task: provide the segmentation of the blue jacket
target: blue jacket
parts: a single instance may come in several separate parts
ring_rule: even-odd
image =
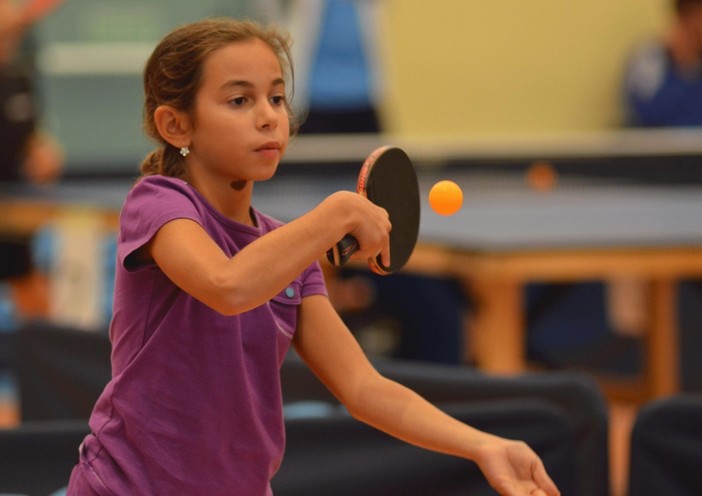
[[[643,45],[633,52],[627,64],[624,84],[625,100],[627,107],[628,125],[650,127],[663,127],[702,126],[702,65],[689,69],[682,69],[676,66],[669,51],[659,42],[650,42]]]

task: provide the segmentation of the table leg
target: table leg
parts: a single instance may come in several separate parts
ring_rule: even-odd
[[[47,318],[49,310],[49,282],[48,277],[35,270],[31,270],[28,274],[10,279],[9,283],[12,290],[12,295],[19,318],[23,319],[40,318]]]
[[[645,379],[649,395],[653,398],[671,395],[677,393],[680,389],[680,356],[677,314],[677,285],[675,281],[668,279],[657,279],[652,282],[650,307],[651,315],[650,327],[646,337]]]
[[[476,363],[478,368],[486,372],[502,374],[512,374],[522,372],[526,369],[526,345],[525,341],[523,299],[523,285],[515,280],[472,280],[469,285],[475,304],[475,314],[470,331],[471,335],[465,341],[473,344]]]

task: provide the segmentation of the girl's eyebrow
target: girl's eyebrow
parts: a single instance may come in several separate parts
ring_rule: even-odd
[[[241,87],[249,89],[255,87],[255,84],[249,81],[245,80],[232,80],[225,82],[222,86],[223,89],[235,87]],[[285,86],[285,80],[282,78],[276,78],[271,82],[271,87],[281,86]]]

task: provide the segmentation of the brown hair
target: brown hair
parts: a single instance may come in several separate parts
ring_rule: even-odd
[[[702,4],[702,1],[698,0],[675,0],[674,5],[675,9],[678,14],[684,13],[684,10],[688,8],[693,6]]]
[[[185,176],[184,162],[177,149],[162,138],[157,130],[154,119],[154,112],[160,105],[167,105],[193,116],[196,94],[200,87],[204,63],[211,53],[232,43],[258,38],[270,46],[277,56],[286,79],[292,89],[293,71],[289,37],[272,27],[265,27],[253,21],[245,21],[228,18],[212,18],[185,25],[173,31],[164,38],[154,50],[146,64],[144,71],[144,95],[145,93],[143,124],[146,134],[162,146],[145,156],[141,166],[142,176],[158,174],[181,178]],[[295,130],[295,120],[291,110],[288,106],[292,134]]]

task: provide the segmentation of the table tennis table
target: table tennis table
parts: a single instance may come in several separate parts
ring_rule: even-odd
[[[463,282],[475,303],[475,316],[471,329],[472,355],[478,368],[490,373],[513,374],[527,370],[524,304],[526,284],[533,282],[607,281],[618,278],[633,278],[648,286],[649,327],[645,335],[645,370],[638,384],[629,384],[619,394],[641,398],[659,397],[675,393],[680,389],[679,351],[676,300],[677,281],[688,278],[702,278],[702,184],[677,185],[639,184],[626,180],[588,178],[576,175],[559,177],[555,189],[539,192],[529,188],[522,173],[470,170],[458,167],[420,167],[422,215],[418,246],[404,271],[453,277]],[[0,230],[31,230],[66,208],[87,208],[104,213],[106,226],[116,227],[117,213],[134,178],[103,180],[67,180],[53,188],[12,187],[0,190]],[[280,174],[268,182],[256,184],[253,203],[258,209],[286,221],[304,214],[329,194],[340,189],[354,189],[357,168],[298,173],[282,163]],[[432,213],[427,202],[428,189],[436,180],[449,178],[461,185],[465,199],[462,210],[449,218]]]

